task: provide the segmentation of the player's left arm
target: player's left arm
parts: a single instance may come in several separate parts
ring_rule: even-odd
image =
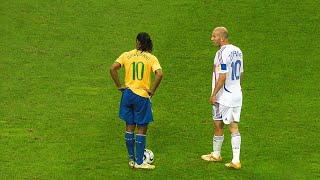
[[[226,77],[226,73],[219,73],[219,77],[216,84],[210,99],[211,104],[214,105],[215,105],[216,96],[217,94],[223,86],[225,83]]]
[[[116,87],[117,85],[118,90],[122,91],[127,88],[126,86],[122,86],[119,79],[118,75],[117,70],[121,68],[121,64],[117,62],[116,62],[112,64],[110,68],[110,74],[115,83]]]

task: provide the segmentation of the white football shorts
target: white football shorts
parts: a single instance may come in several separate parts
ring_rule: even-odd
[[[240,120],[241,106],[235,107],[230,107],[222,105],[218,103],[216,103],[214,107],[213,105],[212,112],[212,114],[213,120],[221,120],[225,123],[223,124],[229,124],[232,122],[240,122]]]

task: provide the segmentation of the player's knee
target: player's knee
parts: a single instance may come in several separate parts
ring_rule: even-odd
[[[146,135],[148,127],[148,126],[147,122],[146,124],[140,125],[138,125],[138,134],[141,134]]]
[[[215,129],[214,135],[217,136],[223,136],[224,134],[223,128],[222,130],[218,129],[220,130]]]
[[[234,133],[239,133],[239,128],[236,126],[229,126],[229,130],[231,134]]]
[[[218,136],[220,136],[224,134],[224,131],[223,126],[215,126],[214,130],[214,134]]]

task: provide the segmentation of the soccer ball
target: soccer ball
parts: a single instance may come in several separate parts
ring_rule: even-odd
[[[143,161],[149,164],[152,164],[154,160],[154,156],[153,152],[149,149],[145,149],[144,152]]]

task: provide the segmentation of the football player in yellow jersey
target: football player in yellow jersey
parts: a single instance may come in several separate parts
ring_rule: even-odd
[[[160,64],[157,58],[151,54],[153,47],[152,41],[148,33],[142,32],[137,35],[136,42],[136,49],[124,53],[110,66],[110,73],[119,91],[123,92],[120,104],[119,117],[126,122],[126,131],[125,138],[129,156],[129,165],[131,168],[142,169],[154,169],[155,166],[143,162],[144,151],[146,144],[146,136],[148,124],[153,120],[150,98],[153,96],[162,79],[162,72]],[[118,75],[117,70],[122,67],[125,67],[125,78],[124,85],[121,84]],[[151,74],[155,72],[155,76],[152,87],[150,88]],[[138,130],[135,138],[134,136],[134,132],[136,128],[136,126]],[[136,148],[136,154],[133,152]]]

